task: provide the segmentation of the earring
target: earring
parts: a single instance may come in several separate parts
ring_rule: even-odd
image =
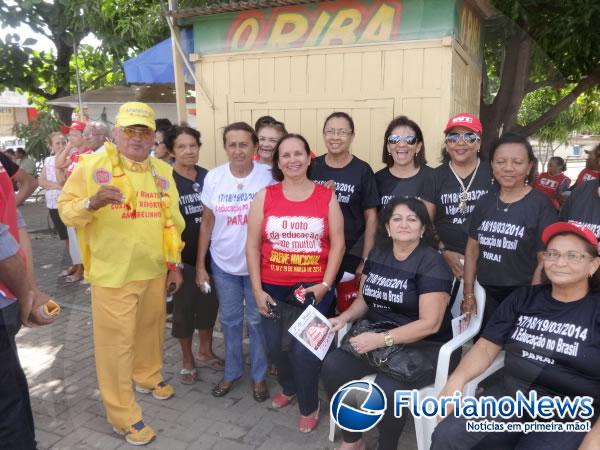
[[[527,186],[529,181],[528,178],[525,178],[524,182],[525,186]]]
[[[424,234],[425,233],[421,233],[420,238],[421,240],[423,238]]]
[[[491,185],[494,185],[495,181],[494,182],[494,177],[492,177],[491,180]]]

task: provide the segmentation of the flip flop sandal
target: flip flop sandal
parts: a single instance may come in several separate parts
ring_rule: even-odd
[[[182,368],[180,371],[179,376],[179,381],[183,384],[188,385],[195,384],[199,379],[197,370],[195,368],[191,369],[186,368]]]
[[[65,269],[59,273],[59,277],[65,277],[73,274],[77,270],[72,266],[70,267]]]
[[[72,283],[77,282],[82,280],[83,278],[82,274],[78,273],[74,273],[65,277],[64,279],[66,283]]]
[[[225,365],[224,360],[218,357],[207,359],[201,359],[196,356],[196,367],[205,367],[210,368],[214,370],[220,371],[224,371]]]
[[[317,416],[313,417],[301,416],[298,421],[298,430],[303,433],[309,433],[313,431],[317,427],[319,423],[320,403],[316,411],[317,412],[312,414]]]
[[[285,407],[291,404],[295,401],[296,397],[295,395],[288,396],[282,393],[278,393],[272,398],[272,402],[271,404],[274,409],[280,409]]]

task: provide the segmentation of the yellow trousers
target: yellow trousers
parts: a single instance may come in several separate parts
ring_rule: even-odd
[[[127,428],[142,419],[142,411],[135,399],[132,381],[141,387],[153,388],[162,380],[161,376],[165,320],[165,276],[156,279],[131,282],[120,288],[109,288],[92,286],[92,304],[94,341],[97,377],[102,400],[106,410],[108,422],[119,429]]]

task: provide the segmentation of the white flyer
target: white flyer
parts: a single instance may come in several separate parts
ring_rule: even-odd
[[[317,309],[310,305],[304,311],[296,321],[291,326],[288,331],[297,339],[309,350],[321,360],[323,360],[336,334],[330,332],[332,325]]]

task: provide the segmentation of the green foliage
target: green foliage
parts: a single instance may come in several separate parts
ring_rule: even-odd
[[[84,92],[106,86],[113,86],[124,82],[124,73],[123,73],[120,60],[99,48],[88,45],[81,45],[78,50],[77,64],[79,71],[82,92]],[[73,76],[70,81],[70,92],[76,92],[76,80]],[[75,69],[76,61],[74,57],[70,60],[70,71],[75,74]]]
[[[556,142],[566,143],[570,133],[574,131],[584,131],[594,133],[600,133],[600,89],[596,87],[588,92],[581,94],[576,101],[563,110],[556,118],[547,125],[539,129],[534,135],[540,142]],[[536,119],[574,87],[570,85],[562,89],[547,87],[535,90],[524,97],[519,113],[519,124],[524,125]]]
[[[54,0],[53,4],[38,0],[23,0],[12,4],[0,3],[0,22],[13,27],[23,24],[29,25],[33,31],[44,35],[54,43],[56,50],[48,52],[37,52],[31,46],[36,42],[32,39],[22,40],[15,34],[8,34],[3,40],[0,36],[0,88],[28,92],[36,103],[41,104],[46,100],[68,95],[76,91],[73,45],[78,44],[90,32],[103,42],[100,47],[80,46],[79,51],[79,66],[83,90],[117,84],[123,81],[122,61],[164,39],[168,34],[168,28],[164,19],[160,14],[160,3],[153,0]]]
[[[52,111],[42,111],[35,120],[26,125],[19,124],[15,131],[18,137],[26,140],[26,151],[35,159],[39,161],[49,155],[47,143],[48,137],[52,132],[59,131],[63,124],[55,115]]]
[[[481,94],[481,114],[485,129],[494,134],[503,129],[516,131],[542,139],[555,139],[563,141],[570,130],[596,129],[600,126],[597,112],[593,108],[598,106],[598,94],[597,87],[600,82],[600,34],[597,30],[600,19],[600,3],[596,0],[491,0],[499,13],[484,24],[484,55],[483,88]]]

